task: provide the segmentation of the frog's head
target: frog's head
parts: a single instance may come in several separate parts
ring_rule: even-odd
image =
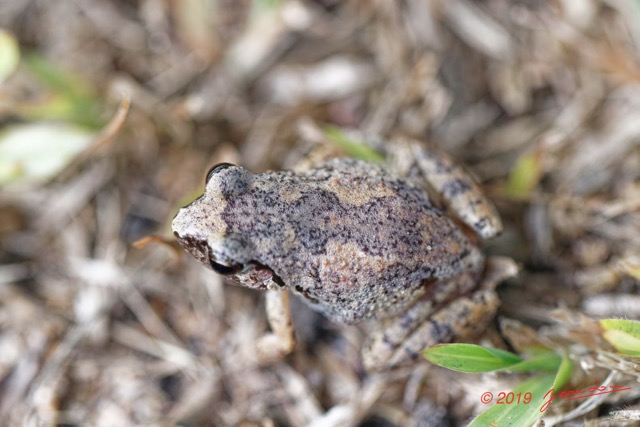
[[[240,195],[250,186],[254,175],[244,168],[227,163],[220,163],[211,168],[207,175],[204,195],[179,210],[172,222],[173,233],[180,245],[195,258],[203,264],[237,284],[256,289],[272,288],[274,283],[279,286],[283,286],[282,280],[268,267],[256,261],[252,245],[240,235],[231,232],[224,214],[229,198]]]

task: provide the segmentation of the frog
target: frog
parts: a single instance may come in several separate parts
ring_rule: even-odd
[[[500,302],[495,291],[496,283],[516,274],[515,264],[506,257],[486,258],[481,248],[483,241],[501,233],[502,224],[496,209],[471,176],[448,155],[416,139],[397,137],[388,143],[383,163],[341,156],[323,158],[294,169],[253,173],[241,166],[225,163],[215,165],[207,173],[204,192],[199,198],[179,210],[172,222],[173,233],[179,244],[197,260],[234,284],[266,292],[266,313],[271,330],[256,343],[260,360],[274,361],[292,352],[296,342],[289,297],[291,293],[336,324],[374,323],[362,349],[363,367],[370,372],[403,366],[415,360],[424,348],[473,336],[480,332],[495,315]]]

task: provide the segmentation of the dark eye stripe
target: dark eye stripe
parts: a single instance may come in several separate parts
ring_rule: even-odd
[[[206,185],[211,178],[214,174],[229,167],[236,166],[230,163],[219,163],[210,168],[206,176],[205,183]]]

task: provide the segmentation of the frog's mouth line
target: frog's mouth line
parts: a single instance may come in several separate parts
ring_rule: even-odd
[[[244,287],[248,287],[256,289],[269,289],[271,282],[275,283],[279,288],[284,288],[285,284],[281,277],[277,274],[268,266],[257,261],[253,261],[243,264],[235,264],[225,265],[220,263],[211,256],[212,251],[206,241],[190,236],[181,237],[176,231],[174,235],[182,247],[194,257],[217,273],[224,276],[231,281]]]

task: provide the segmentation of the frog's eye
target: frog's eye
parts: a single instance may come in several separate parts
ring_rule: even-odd
[[[216,173],[229,167],[236,166],[230,163],[219,163],[210,168],[206,176],[205,183],[205,184],[208,183],[212,176]]]
[[[212,269],[216,272],[222,275],[229,275],[234,274],[242,270],[243,266],[239,264],[234,264],[227,266],[220,264],[210,259],[209,263]]]

